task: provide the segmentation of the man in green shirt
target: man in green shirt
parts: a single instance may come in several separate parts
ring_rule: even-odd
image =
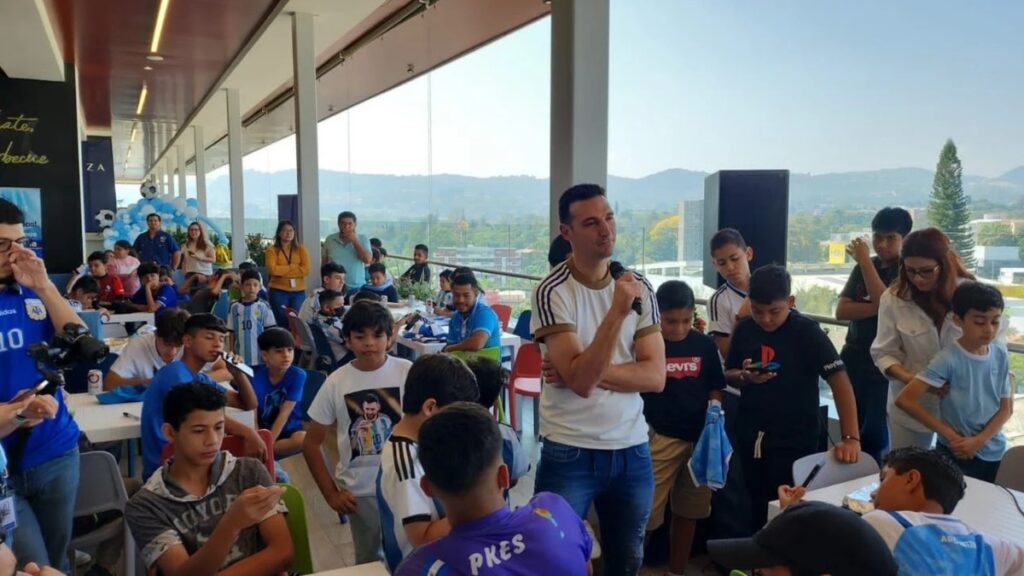
[[[342,265],[347,272],[345,283],[346,293],[359,290],[366,282],[365,267],[371,263],[372,257],[365,235],[358,235],[356,230],[357,220],[356,215],[350,211],[344,211],[338,214],[338,233],[328,235],[324,242],[324,262],[330,261]]]

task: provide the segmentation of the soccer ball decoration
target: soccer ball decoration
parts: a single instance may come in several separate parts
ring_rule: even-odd
[[[99,211],[94,217],[100,228],[107,228],[113,225],[116,217],[115,213],[112,210],[104,209]]]

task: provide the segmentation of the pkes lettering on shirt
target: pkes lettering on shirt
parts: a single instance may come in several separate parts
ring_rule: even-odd
[[[696,357],[675,357],[666,359],[666,373],[667,377],[680,379],[689,377],[694,378],[699,378],[701,373],[701,366],[702,358],[698,356]]]
[[[470,554],[469,560],[472,576],[478,576],[481,570],[486,564],[486,568],[492,568],[510,560],[516,555],[522,554],[526,549],[523,534],[517,534],[510,540],[506,540],[499,543],[485,547],[482,553],[478,552]]]

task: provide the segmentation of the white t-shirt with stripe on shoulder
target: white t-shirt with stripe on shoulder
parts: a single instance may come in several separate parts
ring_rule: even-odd
[[[434,521],[444,516],[441,503],[425,494],[419,482],[425,474],[418,458],[418,444],[411,439],[393,434],[387,441],[380,456],[380,468],[377,478],[377,498],[380,517],[383,549],[386,563],[392,574],[402,560],[411,553],[414,547],[406,535],[405,524]]]
[[[579,448],[612,450],[631,447],[648,441],[648,428],[643,415],[643,403],[639,392],[616,392],[597,387],[588,398],[580,397],[567,387],[544,385],[540,401],[540,431],[543,438]],[[574,332],[585,350],[591,345],[599,327],[611,308],[616,284],[609,273],[598,283],[590,283],[580,276],[571,257],[553,269],[533,291],[531,330],[545,352],[544,338],[564,332]],[[642,314],[630,313],[623,324],[619,339],[611,358],[612,365],[635,361],[635,341],[649,334],[660,332],[660,320],[654,289],[643,276],[633,273],[646,289],[641,299]]]
[[[728,282],[724,282],[708,300],[707,309],[709,317],[708,328],[709,335],[713,337],[718,336],[731,337],[737,323],[737,315],[748,294]],[[727,385],[725,391],[740,397],[741,391],[736,388]]]

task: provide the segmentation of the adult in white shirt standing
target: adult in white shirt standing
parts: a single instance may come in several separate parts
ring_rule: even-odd
[[[540,400],[540,431],[544,440],[536,480],[536,492],[553,492],[563,496],[582,518],[593,502],[599,515],[605,575],[633,575],[639,572],[643,554],[643,540],[653,494],[653,476],[641,392],[660,392],[665,385],[665,352],[654,291],[644,278],[629,272],[614,280],[609,271],[616,238],[616,223],[604,191],[598,184],[579,184],[568,189],[559,200],[560,234],[572,244],[572,256],[554,268],[533,292],[532,332],[545,349],[556,373],[548,375]],[[633,302],[639,298],[640,314],[633,312]]]
[[[961,280],[974,278],[965,268],[946,235],[935,227],[912,232],[904,238],[899,274],[893,285],[883,293],[879,303],[877,335],[871,347],[871,355],[878,368],[889,380],[888,419],[891,449],[909,446],[928,448],[934,443],[934,433],[894,404],[895,398],[906,384],[924,369],[941,348],[959,338],[961,331],[951,319],[952,294]],[[938,415],[940,392],[922,400],[928,410]]]

